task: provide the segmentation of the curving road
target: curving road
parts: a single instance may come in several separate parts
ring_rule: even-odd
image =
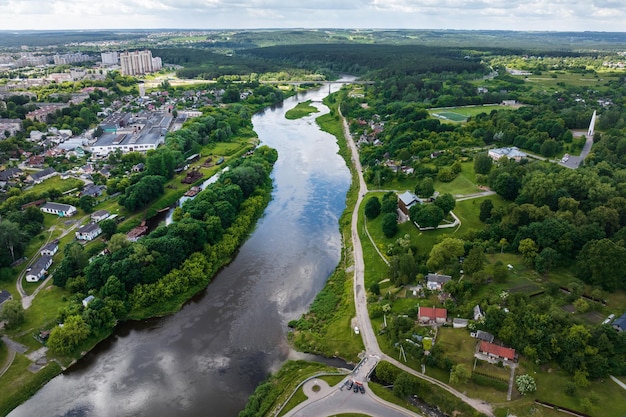
[[[446,384],[436,379],[423,374],[405,365],[382,352],[378,344],[369,316],[367,308],[366,291],[364,287],[364,280],[365,270],[362,247],[358,231],[358,211],[365,195],[368,191],[364,179],[356,145],[349,131],[347,122],[341,113],[344,129],[344,134],[352,154],[352,161],[359,179],[359,193],[352,217],[351,230],[354,255],[354,297],[357,319],[367,354],[387,361],[413,375],[423,379],[444,389],[487,416],[494,416],[491,406],[483,401],[470,398]]]
[[[288,417],[297,417],[328,416],[337,413],[360,413],[377,417],[415,416],[419,415],[380,399],[369,390],[367,383],[368,377],[380,360],[386,360],[406,372],[423,379],[446,390],[478,411],[490,417],[495,417],[491,406],[486,402],[468,397],[441,381],[416,371],[382,352],[378,344],[369,316],[367,306],[367,292],[364,285],[365,268],[362,247],[358,232],[359,208],[368,190],[364,179],[356,145],[349,131],[347,122],[339,110],[343,125],[344,135],[351,152],[351,159],[359,180],[359,190],[357,200],[352,215],[351,230],[354,264],[354,298],[357,321],[366,351],[364,358],[350,375],[339,385],[333,388],[324,382],[316,379],[306,382],[302,388],[309,398],[284,415]],[[365,387],[365,395],[344,391],[348,380],[359,382]]]

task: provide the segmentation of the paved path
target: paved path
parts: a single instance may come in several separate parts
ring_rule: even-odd
[[[610,375],[610,378],[622,388],[625,390],[626,390],[626,384],[612,375]]]
[[[0,370],[0,379],[12,364],[16,356],[16,352],[12,349],[8,349],[9,357],[8,355],[7,359]]]

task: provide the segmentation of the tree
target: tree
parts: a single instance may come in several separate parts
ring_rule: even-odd
[[[24,250],[28,240],[28,238],[24,232],[20,228],[20,224],[7,220],[2,220],[0,223],[0,247],[6,250],[0,251],[0,266],[8,266],[18,258],[22,256]]]
[[[454,385],[466,383],[470,376],[470,371],[462,364],[458,364],[453,366],[450,372],[450,384]]]
[[[104,234],[105,239],[110,239],[116,232],[117,228],[117,224],[115,220],[113,219],[104,219],[106,220],[102,220],[99,224],[103,234]]]
[[[598,286],[607,291],[613,291],[617,289],[623,289],[626,285],[626,248],[615,242],[609,239],[603,239],[589,241],[584,245],[577,258],[577,262],[576,275],[588,283],[594,285]]]
[[[96,200],[93,196],[87,195],[83,195],[85,196],[80,197],[78,205],[86,213],[90,213],[93,211],[93,207],[97,204]]]
[[[518,247],[519,252],[521,253],[526,261],[532,265],[538,252],[539,248],[537,244],[534,240],[529,238],[524,238],[526,239],[521,240]]]
[[[422,197],[427,198],[431,197],[434,193],[434,182],[432,178],[427,177],[422,180],[416,185],[415,192],[418,196]]]
[[[437,227],[441,222],[445,216],[444,212],[439,206],[432,204],[426,204],[424,205],[415,205],[410,208],[409,214],[412,221],[417,223],[421,227]]]
[[[386,237],[391,238],[396,234],[398,230],[397,217],[395,213],[388,213],[383,216],[382,221],[382,230]]]
[[[438,271],[452,260],[455,260],[465,253],[464,243],[461,239],[447,237],[439,243],[432,247],[427,263],[428,268],[433,271]]]
[[[480,174],[489,174],[493,164],[493,159],[487,155],[489,154],[483,153],[477,153],[474,159],[474,169],[475,173]]]
[[[516,386],[520,394],[524,395],[535,392],[537,388],[536,383],[533,377],[527,374],[523,374],[516,377],[515,382],[516,382]]]
[[[553,267],[557,266],[559,259],[560,255],[554,248],[546,247],[536,256],[535,261],[535,268],[538,272],[547,274]]]
[[[90,329],[81,316],[77,315],[73,315],[66,318],[63,327],[54,327],[51,332],[47,344],[48,348],[55,354],[69,355],[84,341],[89,337]]]
[[[19,300],[9,300],[4,303],[0,312],[0,320],[6,320],[6,326],[8,329],[12,329],[16,328],[24,322],[24,310],[22,304]]]
[[[436,198],[433,203],[434,204],[443,210],[444,214],[446,214],[453,210],[455,206],[455,200],[454,198],[451,194],[447,193],[442,195],[441,195]]]
[[[503,172],[498,175],[493,183],[493,190],[495,191],[504,198],[508,200],[514,200],[517,196],[519,192],[521,185],[519,180],[515,177],[507,172]]]
[[[494,206],[492,200],[490,199],[486,199],[481,202],[480,207],[479,218],[482,222],[486,222],[491,216],[492,211]]]
[[[373,196],[368,199],[364,210],[365,214],[368,219],[373,219],[377,217],[380,213],[381,211],[381,205],[380,201],[377,196]]]
[[[470,250],[468,255],[465,259],[463,263],[463,270],[465,274],[472,275],[477,272],[483,269],[484,263],[485,258],[483,249],[479,246],[475,246]]]

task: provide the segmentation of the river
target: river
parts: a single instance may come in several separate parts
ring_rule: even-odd
[[[186,304],[181,311],[169,317],[122,324],[113,334],[71,368],[51,381],[29,400],[11,413],[10,417],[57,416],[215,416],[224,417],[237,416],[258,383],[288,359],[302,356],[290,349],[286,341],[287,323],[304,313],[339,261],[342,243],[337,221],[345,207],[345,198],[350,182],[350,173],[341,157],[334,137],[319,130],[314,118],[328,111],[319,101],[329,93],[329,86],[301,94],[254,115],[253,124],[261,143],[277,149],[279,154],[272,176],[274,183],[273,198],[254,232],[241,248],[235,260],[220,272],[204,291]],[[297,120],[287,120],[283,115],[299,102],[311,99],[322,112]],[[336,91],[341,85],[333,84],[331,90]]]

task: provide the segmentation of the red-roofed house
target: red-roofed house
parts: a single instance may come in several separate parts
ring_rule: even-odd
[[[501,346],[485,341],[481,341],[479,347],[479,352],[494,358],[502,359],[505,361],[509,360],[514,362],[515,358],[515,351],[514,349]]]
[[[426,324],[431,323],[442,324],[446,322],[447,318],[447,311],[445,308],[427,307],[419,307],[418,314],[418,320],[422,323]]]

